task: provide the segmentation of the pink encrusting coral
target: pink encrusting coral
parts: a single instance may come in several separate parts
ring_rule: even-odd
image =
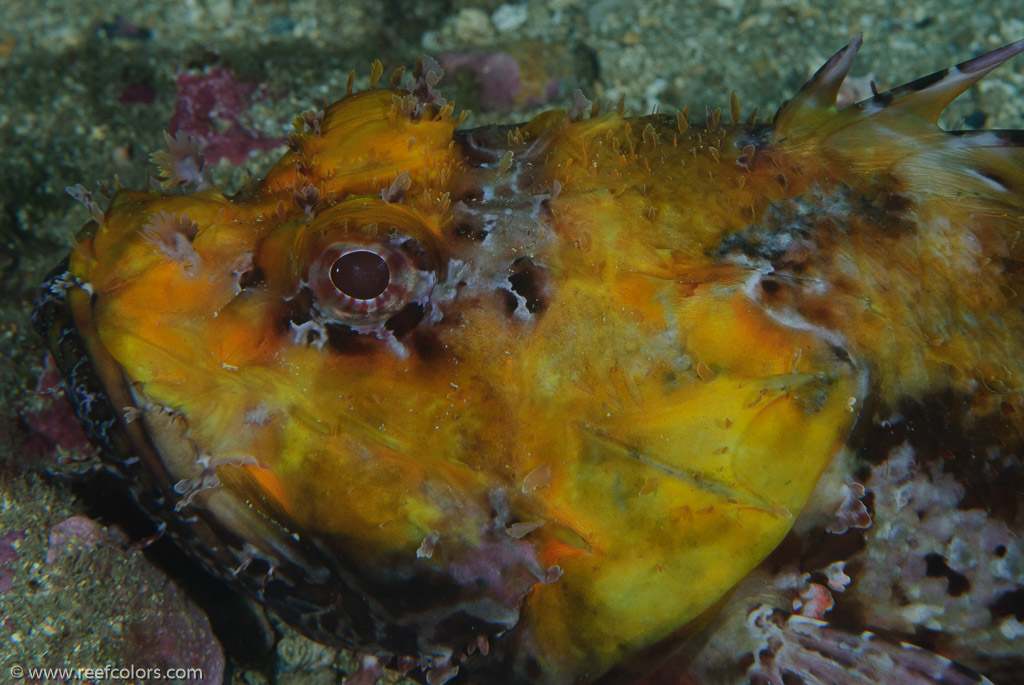
[[[991,682],[981,679],[940,655],[926,651],[910,644],[886,640],[866,631],[860,633],[847,631],[811,617],[786,614],[768,606],[760,606],[748,614],[749,632],[757,638],[756,661],[750,665],[747,682],[759,685],[784,685],[790,683],[830,683],[834,685],[859,685],[863,683],[899,683],[907,685],[932,685],[936,683],[947,683],[951,685],[974,685]]]
[[[151,540],[133,541],[117,527],[82,514],[68,503],[69,495],[58,490],[51,479],[31,477],[3,482],[0,505],[0,643],[8,660],[27,668],[49,668],[55,663],[70,669],[91,668],[104,664],[137,668],[135,678],[112,676],[115,681],[154,682],[156,672],[195,685],[218,685],[224,681],[225,655],[204,613],[158,568],[139,549]],[[141,668],[152,669],[147,676],[137,675]]]
[[[193,136],[204,145],[204,153],[208,161],[215,162],[223,158],[235,164],[243,164],[253,151],[270,149],[283,144],[283,139],[266,137],[242,124],[242,118],[249,110],[254,100],[263,94],[255,84],[239,79],[228,69],[214,66],[198,73],[185,71],[178,74],[175,110],[168,131],[171,136],[184,135],[184,139]]]
[[[85,516],[72,516],[54,525],[49,531],[46,557],[46,563],[51,564],[57,563],[64,554],[72,553],[76,549],[93,549],[108,539],[108,533],[99,523]]]
[[[858,483],[849,483],[842,486],[844,501],[836,512],[834,520],[828,524],[827,531],[832,534],[841,535],[851,528],[869,528],[872,521],[867,509],[861,500],[866,492],[864,486]]]
[[[44,368],[32,392],[33,401],[22,406],[16,418],[0,422],[0,441],[18,436],[17,449],[0,459],[0,472],[17,473],[26,471],[50,469],[62,462],[93,454],[93,449],[84,434],[71,406],[60,387],[59,375],[51,357],[46,359]]]
[[[866,547],[850,558],[853,582],[843,601],[852,603],[868,625],[903,635],[929,631],[936,649],[968,665],[982,661],[984,654],[1020,655],[1020,640],[1024,635],[1024,613],[1019,606],[1020,582],[1024,574],[1024,547],[1012,524],[1018,521],[993,515],[991,509],[966,505],[965,494],[979,479],[965,480],[948,471],[947,462],[928,457],[925,451],[904,442],[890,449],[884,462],[873,468],[864,485],[874,496],[874,517],[882,523],[866,531]],[[996,456],[997,462],[1008,458]],[[985,506],[995,506],[992,499]]]
[[[125,663],[144,664],[162,669],[190,667],[197,669],[187,680],[198,685],[211,685],[222,682],[225,663],[223,652],[206,617],[173,582],[128,544],[128,538],[116,527],[106,527],[87,516],[75,515],[53,524],[48,534],[45,557],[48,578],[59,579],[82,578],[76,583],[51,581],[54,587],[61,587],[65,602],[73,606],[79,602],[94,601],[98,586],[106,584],[120,588],[118,601],[96,611],[111,611],[122,626],[119,637],[108,646]],[[66,629],[72,634],[86,626],[68,622]],[[134,568],[131,576],[126,575],[127,564]]]

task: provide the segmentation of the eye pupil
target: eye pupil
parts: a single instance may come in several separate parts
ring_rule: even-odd
[[[331,268],[330,279],[336,288],[346,295],[359,300],[371,300],[381,295],[388,287],[390,280],[390,270],[384,259],[371,251],[354,251],[341,256],[334,263]]]

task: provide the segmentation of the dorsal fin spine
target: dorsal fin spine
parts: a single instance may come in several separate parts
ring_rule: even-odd
[[[777,141],[795,137],[826,137],[836,130],[879,115],[915,118],[935,125],[942,111],[956,98],[1001,64],[1024,51],[1024,39],[1006,45],[993,51],[873,96],[848,108],[841,117],[834,117],[837,95],[862,41],[859,35],[851,38],[850,43],[834,55],[798,92],[794,97],[780,108],[774,120],[774,136]]]

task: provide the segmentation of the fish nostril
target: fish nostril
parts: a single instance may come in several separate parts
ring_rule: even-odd
[[[483,200],[485,196],[484,190],[478,185],[470,185],[453,195],[452,200],[458,202],[474,202]]]
[[[351,356],[358,355],[369,355],[379,348],[379,342],[374,336],[361,334],[345,324],[330,323],[326,325],[326,340],[330,348],[334,352]]]
[[[424,307],[419,303],[413,302],[408,304],[401,310],[386,321],[384,327],[392,332],[396,338],[400,338],[418,325],[423,318],[424,314]]]
[[[506,314],[512,315],[518,307],[519,301],[515,294],[509,290],[504,288],[499,288],[497,291],[503,303]]]
[[[238,280],[237,285],[239,292],[251,288],[262,286],[265,282],[265,278],[262,271],[258,266],[253,268],[238,272],[237,275]]]
[[[543,286],[544,270],[526,256],[515,261],[511,268],[511,274],[508,278],[513,292],[520,296],[525,302],[527,311],[532,314],[543,310],[546,305],[543,292]]]
[[[488,233],[483,227],[467,221],[458,223],[454,230],[455,236],[478,242],[482,241],[487,237]]]

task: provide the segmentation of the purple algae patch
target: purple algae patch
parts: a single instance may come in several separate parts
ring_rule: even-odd
[[[143,81],[137,81],[128,84],[124,87],[118,96],[118,102],[128,105],[143,104],[152,104],[156,98],[156,90],[150,83]]]
[[[444,70],[453,72],[467,71],[475,75],[479,88],[477,95],[481,108],[490,111],[519,109],[543,104],[550,101],[559,94],[561,79],[556,76],[545,77],[531,69],[527,75],[520,60],[504,51],[488,52],[479,50],[445,52],[439,56],[439,61]]]
[[[56,465],[61,457],[61,451],[89,455],[94,451],[85,436],[70,404],[61,391],[61,380],[51,357],[33,390],[38,402],[23,408],[21,415],[11,422],[0,423],[0,439],[8,435],[19,436],[18,447],[11,454],[0,459],[0,470],[16,473],[36,469],[46,469]]]
[[[10,591],[13,585],[14,573],[13,565],[17,562],[19,557],[17,547],[17,543],[25,537],[25,533],[21,531],[9,531],[0,538],[0,596]]]
[[[204,146],[204,154],[208,162],[215,162],[223,158],[235,164],[243,164],[253,151],[270,149],[283,144],[283,139],[266,137],[246,127],[240,119],[250,110],[254,100],[265,95],[255,84],[238,79],[230,70],[220,67],[212,67],[198,73],[183,71],[177,77],[175,109],[168,131],[172,136],[180,132],[197,138]]]
[[[107,539],[108,535],[104,528],[97,522],[84,516],[72,516],[54,525],[49,531],[46,563],[55,564],[64,554],[77,548],[91,549],[96,547]]]

